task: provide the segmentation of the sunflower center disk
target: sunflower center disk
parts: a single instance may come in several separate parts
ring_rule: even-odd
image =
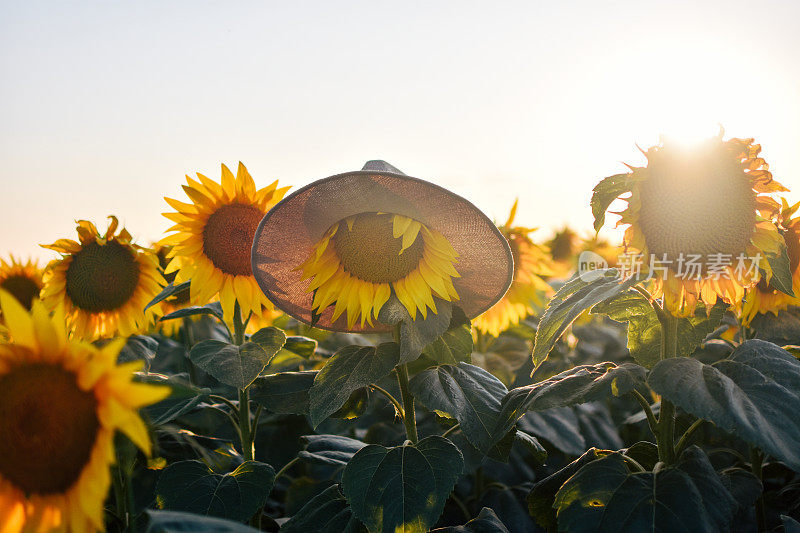
[[[27,310],[31,310],[33,300],[39,296],[40,288],[35,281],[26,276],[18,275],[7,277],[0,285],[1,287],[15,297]]]
[[[203,231],[203,251],[216,268],[229,275],[251,276],[251,250],[258,225],[263,217],[263,213],[254,206],[235,203],[222,206],[209,217]]]
[[[713,260],[712,254],[729,254],[731,264],[735,264],[738,254],[744,254],[751,238],[756,222],[756,195],[747,176],[736,159],[723,148],[706,147],[701,150],[683,153],[672,153],[666,149],[649,155],[649,178],[641,184],[640,224],[650,253],[659,261],[665,253],[674,266],[681,256],[687,260],[689,255],[699,255],[701,265]]]
[[[418,235],[412,245],[400,253],[402,246],[402,238],[393,237],[393,216],[373,213],[362,213],[354,217],[351,230],[346,222],[340,222],[338,229],[332,240],[336,252],[345,271],[359,279],[373,283],[391,283],[403,278],[415,270],[418,266],[423,254],[424,246],[422,238]]]
[[[0,475],[27,493],[44,494],[61,493],[72,486],[89,460],[99,426],[96,413],[97,403],[94,396],[81,390],[76,384],[76,375],[60,367],[46,364],[30,364],[14,369],[0,377],[0,390],[4,392],[0,407]]]
[[[77,307],[90,312],[100,312],[118,309],[128,302],[136,290],[139,279],[139,266],[131,250],[117,242],[111,241],[103,245],[93,242],[85,245],[81,251],[75,254],[66,272],[66,291],[73,304]]]

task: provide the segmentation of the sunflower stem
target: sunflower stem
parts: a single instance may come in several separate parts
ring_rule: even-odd
[[[669,465],[673,463],[675,459],[674,427],[675,421],[675,406],[662,396],[656,436],[658,448],[659,461]],[[677,354],[677,332],[678,318],[670,312],[668,302],[669,292],[665,290],[662,306],[663,316],[661,323],[662,336],[661,351],[661,359],[674,358]]]
[[[763,478],[762,468],[763,464],[764,456],[758,448],[750,446],[751,471],[761,482]],[[755,507],[758,531],[760,533],[767,531],[766,524],[766,520],[763,495],[763,489],[755,503]]]
[[[254,436],[251,426],[251,418],[249,394],[249,387],[238,390],[239,402],[238,410],[239,420],[239,425],[243,457],[246,461],[250,461],[254,460]],[[245,330],[246,324],[242,317],[241,308],[237,300],[234,306],[234,314],[233,318],[234,334],[233,340],[235,345],[240,346],[245,342]]]
[[[418,441],[418,436],[415,417],[414,398],[409,387],[409,379],[408,370],[406,364],[402,363],[395,368],[402,399],[403,407],[403,422],[405,427],[407,438],[415,445]],[[400,323],[394,327],[393,334],[396,343],[400,344]]]

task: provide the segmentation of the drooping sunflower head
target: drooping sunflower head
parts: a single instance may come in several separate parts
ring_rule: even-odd
[[[792,278],[792,290],[795,296],[791,296],[775,288],[771,282],[763,278],[754,286],[748,290],[741,307],[742,322],[747,326],[759,314],[772,313],[776,315],[790,306],[800,306],[800,217],[793,217],[800,207],[800,203],[790,206],[784,197],[782,201],[782,207],[778,217],[778,226],[786,244]]]
[[[149,455],[150,441],[147,429],[135,410],[165,398],[169,393],[169,388],[133,383],[134,373],[141,368],[142,361],[116,366],[116,358],[125,340],[113,341],[101,349],[81,341],[68,339],[62,307],[57,308],[52,318],[41,302],[34,300],[30,314],[8,292],[0,291],[0,302],[11,338],[10,342],[0,343],[0,390],[4,391],[0,407],[0,531],[14,533],[25,531],[51,531],[90,532],[104,529],[103,506],[110,483],[109,467],[114,460],[113,435],[118,429],[143,451]]]
[[[631,195],[619,223],[629,225],[625,233],[625,246],[644,253],[644,264],[657,276],[658,290],[663,290],[669,309],[678,316],[692,313],[699,298],[710,307],[720,298],[731,304],[741,300],[745,288],[758,281],[760,269],[770,272],[766,257],[779,253],[782,239],[771,219],[778,207],[777,201],[766,195],[785,189],[773,179],[763,158],[759,157],[761,146],[753,144],[753,139],[732,139],[722,141],[722,133],[690,149],[668,139],[644,152],[647,159],[647,167],[631,167]]]
[[[46,267],[42,297],[48,308],[52,309],[63,304],[73,334],[85,340],[91,340],[118,335],[126,336],[144,331],[153,319],[153,310],[143,311],[147,303],[158,293],[165,282],[158,268],[158,260],[151,250],[133,244],[131,236],[125,228],[117,232],[119,221],[113,216],[105,234],[100,234],[93,223],[83,220],[76,221],[79,240],[61,239],[52,244],[41,246],[61,253],[61,259],[53,261]]]
[[[536,307],[540,307],[544,304],[545,296],[551,292],[551,287],[544,279],[553,275],[554,267],[548,248],[534,242],[529,235],[536,229],[513,225],[518,204],[515,200],[507,222],[498,228],[509,242],[514,262],[514,277],[510,288],[500,301],[474,320],[473,323],[477,330],[497,337],[509,327],[517,324],[524,318],[534,312]]]
[[[295,192],[273,208],[259,227],[253,249],[253,270],[261,288],[276,306],[295,318],[325,329],[345,331],[384,331],[390,328],[378,321],[378,315],[390,298],[397,298],[414,321],[438,312],[440,302],[456,302],[472,318],[496,302],[508,288],[513,262],[508,244],[490,220],[467,201],[430,183],[407,176],[384,162],[370,162],[360,171],[337,175],[318,181]]]
[[[27,310],[31,309],[33,301],[39,299],[40,292],[43,286],[43,269],[40,268],[37,263],[29,259],[24,262],[11,255],[8,260],[0,258],[0,288],[6,291],[15,297]]]
[[[186,175],[187,183],[183,188],[192,203],[187,203],[165,197],[165,201],[177,211],[163,214],[176,224],[167,230],[175,233],[161,240],[160,244],[173,247],[167,256],[172,259],[165,272],[176,272],[175,283],[191,280],[190,300],[193,305],[203,305],[217,298],[221,301],[225,317],[232,317],[235,303],[239,304],[245,317],[252,313],[258,316],[270,304],[258,288],[251,267],[251,250],[256,229],[264,216],[285,194],[289,187],[279,189],[277,181],[261,189],[256,189],[255,182],[243,164],[239,163],[236,176],[223,164],[220,183],[200,174],[197,181]]]

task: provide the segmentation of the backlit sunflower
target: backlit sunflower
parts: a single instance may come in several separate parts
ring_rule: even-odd
[[[627,224],[624,240],[626,246],[644,253],[645,270],[653,258],[656,293],[664,295],[668,309],[677,316],[692,314],[699,298],[710,308],[720,298],[732,304],[740,301],[746,288],[759,281],[759,269],[772,273],[765,257],[779,254],[782,237],[771,220],[780,205],[766,194],[787,190],[773,179],[765,160],[759,157],[760,145],[753,144],[753,139],[731,139],[723,141],[721,131],[719,136],[707,140],[692,149],[684,148],[666,139],[644,153],[648,162],[647,167],[631,167],[632,191],[619,224]],[[690,261],[700,269],[689,268]]]
[[[0,530],[4,533],[50,531],[87,532],[104,530],[103,506],[110,484],[109,466],[114,462],[114,432],[120,430],[147,455],[151,451],[148,430],[136,411],[140,407],[160,401],[169,394],[169,388],[133,383],[132,378],[143,362],[139,361],[116,366],[116,358],[125,341],[121,339],[99,348],[85,342],[68,339],[62,307],[57,309],[52,319],[41,302],[34,300],[30,314],[8,293],[0,291],[0,302],[11,337],[11,342],[0,343],[0,389],[4,397],[0,405]]]
[[[552,239],[545,243],[548,248],[552,259],[551,268],[553,277],[557,279],[565,279],[570,277],[575,270],[577,261],[579,237],[569,226],[565,226],[555,233]]]
[[[488,310],[474,320],[473,325],[480,331],[496,337],[510,326],[518,324],[521,320],[535,311],[534,306],[543,306],[545,294],[550,292],[551,288],[543,278],[553,275],[552,264],[547,248],[534,243],[528,235],[535,229],[513,226],[518,204],[515,200],[507,221],[499,229],[509,242],[514,262],[514,277],[510,288],[503,298]]]
[[[741,310],[742,320],[745,325],[749,325],[755,316],[760,313],[772,313],[776,315],[790,306],[800,306],[800,217],[791,218],[800,207],[800,203],[790,206],[784,198],[783,205],[778,219],[780,229],[786,243],[792,275],[792,288],[795,296],[793,297],[773,288],[770,283],[763,279],[759,281],[756,285],[747,291]]]
[[[116,217],[110,216],[111,221],[105,234],[101,235],[93,223],[83,220],[77,221],[78,242],[68,239],[60,239],[53,244],[41,246],[63,254],[61,258],[48,264],[44,276],[43,300],[49,309],[64,305],[68,323],[73,334],[87,341],[119,335],[126,336],[144,331],[153,320],[153,310],[143,311],[144,307],[161,289],[166,283],[158,269],[158,261],[152,251],[132,243],[131,235],[123,228],[117,234],[118,222]]]
[[[333,224],[316,244],[310,257],[297,269],[303,272],[303,280],[313,278],[306,291],[314,293],[312,308],[320,315],[328,306],[335,306],[331,321],[335,321],[347,310],[347,327],[352,328],[360,320],[361,327],[372,322],[393,292],[414,320],[418,312],[425,318],[429,309],[437,313],[433,295],[450,302],[459,299],[451,279],[459,276],[454,266],[459,256],[442,235],[411,218],[397,214],[379,213],[361,213]]]
[[[193,203],[186,203],[169,198],[164,199],[178,212],[163,215],[176,223],[168,231],[177,232],[161,240],[160,244],[173,247],[168,256],[172,259],[165,272],[176,272],[175,283],[191,280],[190,300],[193,305],[203,305],[218,297],[221,302],[224,315],[230,321],[237,300],[246,319],[249,313],[260,316],[263,308],[272,307],[258,287],[251,270],[251,250],[256,229],[267,211],[283,197],[289,187],[277,188],[278,181],[257,190],[254,181],[243,164],[239,163],[236,177],[223,163],[221,182],[216,182],[198,173],[198,181],[186,176],[188,184],[182,187]]]
[[[30,310],[33,300],[39,299],[39,295],[43,285],[42,279],[43,271],[36,262],[28,259],[25,263],[11,255],[8,260],[0,259],[0,289],[5,290],[15,297],[27,310]]]

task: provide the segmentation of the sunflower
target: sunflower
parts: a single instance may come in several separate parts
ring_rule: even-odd
[[[745,299],[742,303],[741,314],[744,325],[749,325],[755,316],[760,313],[765,314],[770,312],[776,315],[790,306],[800,305],[800,217],[791,218],[800,207],[800,203],[790,206],[784,198],[782,208],[778,218],[779,226],[786,243],[792,277],[792,288],[795,296],[793,297],[775,289],[765,279],[761,279],[756,285],[747,291]]]
[[[201,306],[218,297],[222,305],[224,316],[229,319],[233,316],[235,302],[239,304],[245,318],[251,313],[260,317],[263,308],[271,309],[271,305],[259,289],[251,268],[251,250],[256,229],[264,216],[284,195],[289,187],[277,188],[277,181],[259,190],[244,165],[240,162],[235,177],[223,163],[220,184],[198,173],[199,182],[186,175],[188,185],[182,186],[192,203],[186,203],[169,198],[164,200],[178,212],[163,215],[175,223],[168,231],[177,232],[161,240],[159,244],[173,247],[167,256],[172,259],[165,272],[176,272],[175,283],[191,280],[190,303]]]
[[[598,236],[594,236],[583,240],[580,246],[580,250],[592,252],[603,258],[610,268],[618,267],[619,258],[624,254],[624,250],[621,246],[613,245],[607,240]]]
[[[343,312],[347,311],[347,326],[350,330],[359,320],[362,328],[366,321],[371,327],[373,318],[377,319],[380,311],[393,292],[415,321],[418,311],[424,319],[429,309],[436,314],[434,295],[446,301],[459,300],[451,278],[460,276],[454,266],[459,256],[443,236],[414,219],[396,214],[367,212],[352,216],[333,224],[315,245],[312,253],[298,269],[303,272],[302,280],[311,279],[306,291],[314,294],[312,307],[318,315],[331,306],[335,306],[332,321],[336,321]]]
[[[552,239],[546,242],[546,245],[549,250],[552,259],[551,266],[552,273],[551,276],[557,279],[562,279],[570,277],[575,270],[577,260],[579,239],[578,235],[569,226],[565,226],[560,230],[556,231]]]
[[[13,256],[10,256],[8,260],[0,259],[0,288],[8,292],[12,295],[29,311],[34,300],[39,299],[39,295],[43,285],[42,279],[43,271],[36,262],[29,259],[25,262],[18,260]]]
[[[503,298],[488,310],[473,321],[473,325],[480,331],[496,337],[510,326],[518,324],[521,320],[535,311],[534,306],[543,306],[544,296],[552,290],[543,278],[553,275],[552,264],[547,248],[534,243],[529,235],[535,229],[513,226],[518,204],[516,200],[507,221],[499,229],[509,242],[514,262],[514,277],[510,288]]]
[[[131,235],[124,228],[117,233],[118,221],[115,216],[110,216],[111,221],[105,235],[101,235],[93,223],[83,220],[77,221],[78,242],[68,239],[60,239],[53,244],[41,246],[62,253],[62,258],[49,263],[45,271],[42,298],[48,308],[52,309],[63,303],[70,328],[73,334],[87,341],[118,335],[126,336],[144,331],[153,319],[153,310],[143,311],[144,307],[161,289],[165,282],[158,269],[158,261],[152,251],[132,243]]]
[[[120,430],[147,455],[151,452],[148,430],[135,410],[166,398],[169,388],[133,383],[134,372],[141,368],[141,361],[116,366],[115,361],[125,339],[113,341],[100,348],[84,342],[68,339],[62,307],[57,308],[52,319],[41,302],[34,300],[30,314],[8,292],[0,291],[0,303],[12,340],[0,345],[0,390],[4,391],[0,408],[0,532],[17,533],[24,531],[61,531],[84,532],[103,530],[103,505],[110,483],[109,465],[114,462],[114,432]]]
[[[742,299],[745,289],[759,281],[759,270],[772,274],[766,257],[779,254],[782,238],[772,220],[780,205],[766,194],[787,190],[773,179],[767,164],[759,155],[761,147],[753,144],[753,139],[730,139],[723,142],[721,133],[690,149],[663,138],[661,144],[643,152],[647,159],[647,167],[630,167],[631,194],[618,224],[628,224],[623,240],[627,249],[639,250],[644,256],[645,269],[652,264],[655,294],[664,296],[668,310],[679,317],[692,314],[699,299],[709,308],[720,298],[732,305]]]

